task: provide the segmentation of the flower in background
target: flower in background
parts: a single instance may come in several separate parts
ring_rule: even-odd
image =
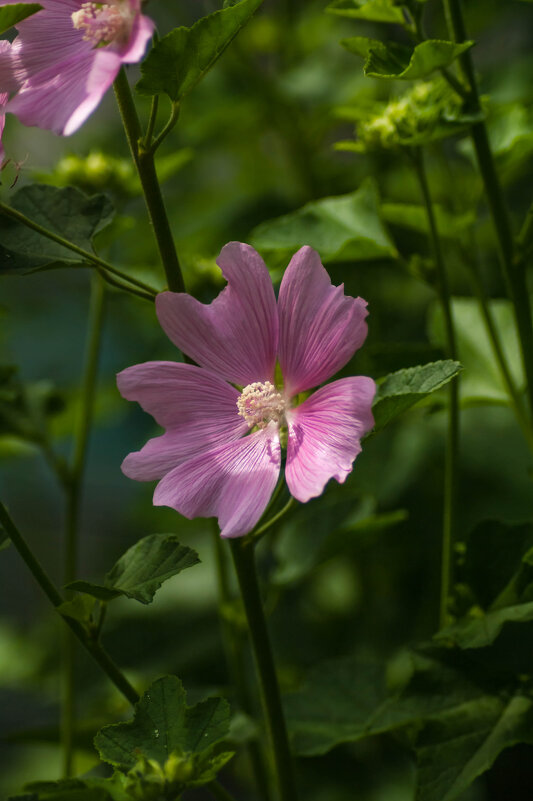
[[[12,43],[12,67],[20,88],[8,104],[7,110],[13,113],[26,125],[33,125],[68,136],[78,129],[98,105],[124,63],[135,63],[141,59],[153,31],[153,21],[141,14],[140,0],[108,0],[104,2],[81,2],[77,0],[40,0],[42,9],[17,24],[18,35]],[[0,63],[0,90],[11,92],[13,87],[6,84],[7,72]],[[6,5],[9,0],[0,0],[0,5]]]
[[[366,301],[344,295],[342,286],[334,287],[315,250],[305,246],[293,256],[281,283],[277,302],[266,264],[251,246],[234,242],[224,246],[217,262],[229,284],[209,306],[184,293],[163,292],[155,299],[160,324],[173,343],[200,366],[170,362],[149,362],[124,369],[117,377],[119,390],[126,399],[138,401],[167,432],[149,441],[140,451],[127,455],[121,470],[135,480],[161,479],[154,493],[154,504],[172,507],[188,518],[217,516],[223,537],[236,537],[250,532],[264,512],[280,475],[282,433],[287,435],[286,481],[291,494],[302,503],[321,494],[329,478],[344,482],[361,447],[360,440],[373,426],[371,407],[376,387],[371,377],[349,377],[333,382],[304,397],[343,367],[367,337]],[[283,385],[277,382],[277,360],[283,376]]]

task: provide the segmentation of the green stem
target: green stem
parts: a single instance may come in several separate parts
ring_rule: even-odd
[[[108,284],[123,291],[153,303],[156,296],[156,291],[154,290],[150,293],[129,286],[113,278],[104,270],[97,266],[95,268],[103,280]]]
[[[167,122],[156,138],[152,142],[147,144],[147,150],[154,154],[166,137],[175,126],[179,118],[180,106],[178,103],[173,103],[172,106],[171,114]]]
[[[459,414],[458,391],[459,383],[456,378],[449,385],[448,423],[445,468],[443,527],[442,546],[440,596],[440,611],[439,618],[441,627],[446,626],[448,615],[447,611],[452,582],[452,572],[453,540],[455,521],[459,451]],[[423,153],[421,149],[415,151],[413,161],[428,220],[430,244],[436,268],[438,289],[443,312],[448,356],[452,359],[457,359],[456,339],[452,314],[450,290],[444,261],[424,163]]]
[[[153,296],[157,295],[157,290],[150,286],[124,273],[100,258],[95,254],[85,250],[56,233],[45,228],[24,215],[20,212],[5,204],[0,202],[0,214],[10,218],[35,231],[44,237],[61,245],[67,249],[83,257],[84,260],[94,265],[102,271],[114,275]]]
[[[498,244],[498,252],[502,270],[508,293],[513,303],[527,388],[530,412],[533,418],[533,322],[524,266],[521,259],[517,258],[509,216],[491,149],[486,126],[484,120],[471,125],[471,135]],[[448,27],[456,42],[462,42],[468,39],[463,16],[460,0],[443,0]],[[471,52],[466,50],[459,58],[461,69],[470,88],[470,111],[477,113],[482,111],[478,87]]]
[[[221,623],[228,666],[238,703],[242,710],[253,719],[256,712],[247,676],[241,630],[224,614],[224,608],[229,608],[233,600],[226,563],[226,555],[218,528],[215,524],[213,532],[213,539],[217,572],[219,596],[222,608]],[[270,801],[270,780],[259,740],[254,739],[247,742],[247,750],[258,794],[262,801]]]
[[[99,275],[93,275],[92,281],[85,365],[81,391],[81,405],[74,435],[74,450],[69,481],[66,485],[66,529],[63,582],[65,586],[75,580],[76,574],[80,505],[83,477],[86,459],[88,439],[92,422],[105,300],[105,292],[103,283]],[[69,632],[65,631],[63,646],[63,696],[61,732],[64,762],[64,775],[67,779],[73,774],[75,707],[75,641]],[[71,597],[73,593],[67,593],[67,598]]]
[[[184,292],[185,288],[176,250],[155,167],[153,151],[141,148],[142,136],[141,127],[128,81],[123,67],[115,78],[114,87],[115,93],[132,156],[139,175],[150,220],[152,224],[169,289],[175,292]]]
[[[249,631],[261,688],[262,697],[276,770],[280,801],[297,801],[297,793],[287,732],[271,645],[260,593],[256,567],[254,546],[253,542],[238,538],[230,541],[231,550],[248,624]]]
[[[282,508],[282,509],[257,529],[251,532],[250,536],[256,543],[265,533],[273,525],[291,509],[294,503],[294,498],[290,497],[286,504]]]
[[[106,674],[115,686],[128,701],[133,705],[139,700],[139,695],[102,646],[98,641],[91,639],[81,623],[65,615],[61,615],[62,619],[78,639],[82,645]],[[58,607],[65,601],[31,550],[9,515],[4,505],[0,501],[0,522],[14,546],[39,585],[54,607]]]
[[[215,798],[219,801],[235,801],[234,797],[221,785],[218,782],[214,781],[207,785],[207,788],[213,796]]]

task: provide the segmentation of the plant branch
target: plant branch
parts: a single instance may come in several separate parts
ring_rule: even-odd
[[[152,224],[161,260],[165,273],[169,290],[180,293],[185,291],[184,282],[175,246],[154,163],[154,155],[151,149],[146,150],[141,146],[142,138],[141,128],[131,91],[124,69],[122,67],[114,83],[115,93],[132,156],[138,172],[150,220]]]

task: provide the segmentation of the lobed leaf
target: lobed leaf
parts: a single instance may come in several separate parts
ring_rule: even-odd
[[[104,194],[89,197],[73,187],[60,188],[46,185],[34,184],[21,189],[12,198],[12,207],[39,225],[59,235],[85,250],[92,250],[92,241],[95,235],[111,222],[114,212],[110,202]],[[27,272],[58,266],[80,263],[84,260],[72,251],[22,224],[0,214],[0,273]]]
[[[313,201],[294,212],[260,224],[251,232],[251,244],[259,250],[293,252],[306,244],[316,248],[325,263],[331,262],[385,258],[397,258],[397,251],[380,217],[377,189],[372,181],[365,181],[354,193]]]
[[[145,605],[152,601],[157,590],[163,582],[187,568],[191,567],[200,562],[198,555],[192,548],[181,545],[175,535],[161,534],[153,534],[142,539],[130,548],[125,553],[105,576],[104,584],[100,585],[80,580],[70,583],[66,588],[88,594],[103,601],[108,601],[121,595],[137,600]]]
[[[142,77],[135,87],[140,93],[150,95],[166,93],[173,102],[180,102],[208,72],[241,29],[246,24],[262,3],[262,0],[242,0],[235,4],[221,9],[197,21],[191,28],[183,27],[177,28],[157,42],[141,65]]]
[[[375,422],[375,430],[380,430],[393,419],[429,395],[442,387],[459,374],[462,368],[461,363],[451,360],[445,360],[400,370],[390,374],[379,382],[373,406],[373,411]]]
[[[386,44],[378,40],[365,37],[352,37],[341,41],[342,45],[351,52],[365,59],[364,74],[369,77],[409,80],[425,78],[436,70],[449,66],[456,58],[474,45],[473,41],[458,43],[440,40],[427,40],[415,46],[414,48],[392,42]]]
[[[105,726],[96,736],[95,745],[102,759],[121,770],[128,770],[134,767],[141,757],[164,765],[173,752],[201,755],[223,740],[229,731],[230,711],[226,699],[211,697],[189,708],[186,703],[186,693],[180,680],[173,676],[166,676],[153,683],[136,705],[133,721]]]

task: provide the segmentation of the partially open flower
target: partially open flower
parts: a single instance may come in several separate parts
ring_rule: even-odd
[[[69,135],[79,128],[100,102],[103,96],[113,82],[122,64],[138,62],[142,57],[153,31],[153,22],[141,13],[140,0],[108,0],[104,2],[81,2],[77,0],[40,0],[41,10],[17,24],[18,35],[12,45],[12,64],[20,89],[8,103],[7,110],[13,113],[26,125],[34,125],[64,135]],[[12,91],[13,86],[6,86],[7,75],[0,62],[0,90]],[[8,0],[0,0],[0,5],[6,5]]]
[[[287,437],[286,481],[291,494],[302,503],[321,494],[329,478],[344,482],[361,447],[360,440],[373,426],[371,407],[375,391],[374,381],[367,377],[351,377],[334,381],[302,399],[301,395],[325,382],[347,362],[366,339],[366,301],[344,295],[342,286],[334,287],[315,250],[305,246],[293,256],[281,283],[277,302],[266,264],[249,245],[233,242],[224,247],[217,262],[229,284],[209,306],[184,293],[162,292],[155,301],[159,321],[172,342],[200,366],[170,362],[150,362],[125,369],[117,377],[119,390],[126,399],[138,401],[167,432],[147,443],[141,451],[129,454],[122,465],[123,473],[136,480],[161,479],[154,493],[154,505],[170,506],[188,518],[218,516],[222,537],[236,537],[250,532],[263,514],[278,480],[281,463],[281,439]]]

